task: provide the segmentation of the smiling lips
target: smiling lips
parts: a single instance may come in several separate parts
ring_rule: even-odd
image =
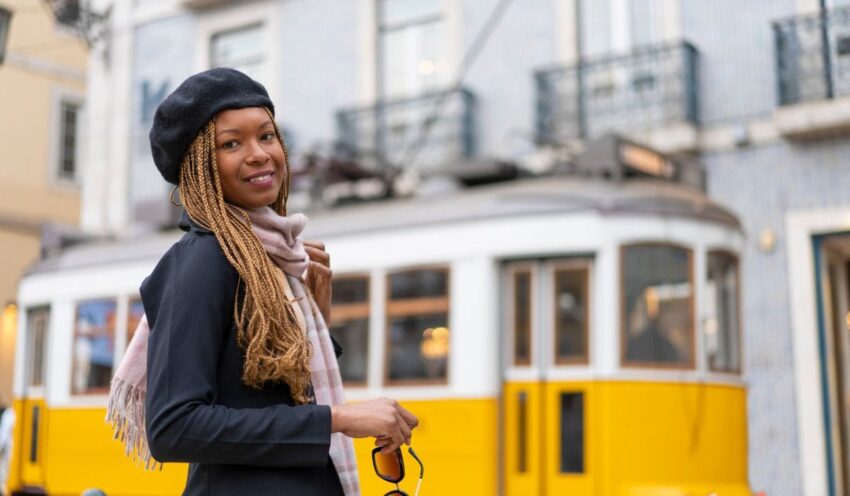
[[[266,186],[271,185],[273,181],[274,171],[267,171],[258,173],[245,179],[248,182],[253,185],[262,186]]]

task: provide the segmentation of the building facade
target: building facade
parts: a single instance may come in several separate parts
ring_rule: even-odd
[[[85,43],[70,29],[56,22],[48,5],[36,0],[10,0],[0,2],[0,7],[11,13],[6,53],[0,68],[0,142],[5,152],[0,162],[0,252],[4,261],[0,266],[0,303],[4,308],[4,323],[0,329],[0,403],[8,403],[10,398],[16,334],[14,328],[18,282],[28,266],[40,259],[41,237],[45,227],[54,224],[76,227],[79,222],[82,158],[80,146],[84,110],[87,51]]]
[[[517,0],[510,2],[491,0],[336,0],[290,1],[142,0],[112,4],[112,32],[107,55],[91,58],[88,89],[89,128],[94,139],[88,140],[81,223],[88,232],[119,235],[171,224],[174,214],[167,202],[169,191],[152,165],[147,136],[155,106],[187,76],[213,66],[236,66],[265,83],[277,105],[277,116],[296,160],[327,149],[353,158],[373,169],[396,168],[404,180],[426,182],[448,168],[457,171],[495,160],[510,161],[533,173],[568,165],[588,140],[614,130],[673,155],[702,162],[709,194],[739,215],[747,241],[742,261],[743,369],[749,385],[749,467],[751,488],[772,495],[840,496],[850,492],[850,424],[850,340],[848,336],[848,245],[844,236],[850,229],[850,3],[842,0]],[[707,341],[709,329],[700,321],[699,336]]]

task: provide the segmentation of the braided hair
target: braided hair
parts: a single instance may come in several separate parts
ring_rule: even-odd
[[[193,141],[183,160],[180,171],[179,192],[181,201],[191,219],[214,233],[226,258],[239,274],[242,297],[237,296],[234,308],[234,318],[237,328],[237,342],[246,355],[241,380],[248,386],[259,389],[265,382],[282,381],[286,383],[296,404],[309,403],[308,388],[310,381],[310,345],[298,322],[292,301],[286,298],[282,279],[276,273],[277,269],[251,228],[251,223],[246,210],[225,201],[220,183],[215,151],[215,123],[213,118]],[[290,185],[289,161],[284,142],[270,110],[266,108],[275,128],[277,138],[283,148],[285,161],[285,181],[271,207],[278,215],[286,215],[286,206]]]

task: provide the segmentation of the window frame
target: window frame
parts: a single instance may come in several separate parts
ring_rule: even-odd
[[[737,272],[736,284],[737,328],[738,363],[736,369],[722,370],[714,369],[710,364],[707,347],[703,352],[706,372],[713,374],[733,375],[738,376],[743,375],[744,363],[744,352],[742,308],[742,288],[741,281],[742,277],[741,258],[739,254],[729,248],[721,247],[712,248],[712,247],[705,248],[705,282],[708,283],[709,256],[714,253],[726,255],[732,258],[736,264]],[[702,334],[706,333],[703,327]]]
[[[376,99],[382,102],[413,99],[449,87],[451,82],[452,68],[456,65],[450,56],[452,51],[450,48],[451,42],[448,35],[450,14],[444,0],[437,0],[435,10],[430,13],[423,14],[400,21],[390,22],[385,19],[385,4],[388,0],[375,0],[374,34],[375,38],[375,63]],[[438,58],[442,58],[446,65],[448,72],[442,76],[435,73],[435,85],[431,88],[425,87],[412,90],[408,88],[398,94],[388,94],[386,82],[388,66],[385,50],[387,44],[386,37],[408,30],[422,28],[429,25],[442,26],[446,31],[442,37],[446,44],[443,48],[443,53],[438,54]]]
[[[550,266],[551,281],[550,292],[551,297],[549,301],[551,305],[550,309],[552,318],[551,325],[552,364],[556,366],[586,366],[590,364],[591,343],[590,343],[591,335],[590,331],[591,327],[593,300],[591,292],[592,263],[590,259],[577,259],[559,260]],[[586,297],[586,307],[587,315],[583,325],[584,347],[583,357],[578,358],[563,358],[559,356],[557,348],[558,335],[557,330],[558,315],[556,298],[557,282],[557,272],[561,270],[580,270],[584,272],[584,289]]]
[[[214,45],[217,37],[231,35],[237,33],[257,29],[261,42],[264,41],[267,27],[265,22],[259,20],[257,21],[231,26],[212,31],[209,35],[207,46],[207,57],[209,68],[218,67],[213,65],[214,61]],[[263,49],[267,48],[261,43],[261,54],[256,56],[252,59],[243,61],[243,63],[247,62],[253,64],[257,64],[263,66],[268,66],[270,54]],[[231,67],[229,66],[220,66],[223,67]]]
[[[534,330],[539,320],[535,313],[535,303],[537,296],[537,286],[539,279],[539,269],[533,261],[512,264],[506,272],[508,280],[508,291],[507,300],[508,304],[506,310],[507,316],[506,323],[510,329],[507,346],[508,352],[507,361],[513,368],[530,368],[536,363],[536,349],[534,335]],[[527,339],[528,345],[528,361],[517,362],[516,347],[516,278],[520,273],[527,273],[529,277],[529,326]]]
[[[619,312],[620,326],[619,341],[620,367],[630,369],[678,371],[697,371],[697,320],[696,312],[697,282],[695,278],[695,248],[679,243],[659,241],[637,241],[633,242],[623,243],[619,246]],[[650,361],[635,362],[627,360],[627,320],[625,287],[626,275],[624,268],[626,250],[634,247],[659,247],[680,249],[686,251],[688,259],[688,276],[691,288],[690,303],[690,311],[691,317],[690,334],[691,338],[688,361],[679,363],[648,362]]]
[[[51,131],[48,175],[50,183],[54,186],[79,189],[82,183],[82,134],[84,134],[85,121],[84,117],[85,111],[85,97],[74,90],[63,88],[53,89],[51,105]],[[70,177],[62,174],[62,161],[64,157],[64,111],[65,105],[72,105],[76,107],[75,139],[74,152],[74,174]]]
[[[45,303],[33,304],[25,306],[22,313],[25,320],[24,330],[25,334],[24,339],[24,358],[23,371],[24,388],[28,394],[39,396],[44,394],[49,377],[49,359],[51,344],[51,321],[53,317],[54,310],[51,303]],[[32,327],[31,312],[46,312],[46,323],[42,337],[43,355],[41,359],[41,383],[37,385],[31,384],[35,371],[35,356],[37,352],[34,333],[31,333]]]
[[[274,48],[279,41],[277,33],[273,31],[270,27],[280,25],[280,14],[276,3],[255,3],[252,2],[231,6],[206,13],[198,21],[195,42],[194,61],[196,73],[211,68],[212,39],[217,34],[237,30],[259,24],[262,28],[261,44],[265,53],[263,64],[264,78],[259,79],[271,96],[272,101],[275,101],[280,79],[279,74],[283,71],[282,63],[274,54]]]
[[[370,361],[371,359],[370,340],[372,317],[371,312],[372,294],[371,285],[372,275],[366,271],[361,273],[350,273],[338,276],[334,275],[331,283],[341,281],[362,279],[366,281],[367,290],[369,291],[365,302],[358,303],[338,304],[331,306],[331,321],[328,326],[329,331],[337,323],[338,315],[341,309],[344,315],[343,322],[354,320],[366,319],[367,323],[366,330],[366,337],[365,356],[364,361],[366,365],[366,372],[363,381],[347,381],[342,378],[344,386],[355,388],[367,388],[370,381]],[[349,316],[344,312],[349,312]]]
[[[94,296],[72,301],[73,307],[71,329],[71,345],[69,351],[70,355],[69,394],[71,398],[80,398],[102,396],[108,394],[110,387],[109,383],[104,387],[92,388],[88,388],[83,392],[77,392],[74,388],[74,373],[76,369],[77,359],[74,349],[76,341],[78,335],[76,326],[79,313],[79,305],[99,301],[107,301],[112,302],[115,306],[115,319],[114,326],[112,330],[113,348],[110,381],[114,376],[117,370],[117,365],[115,355],[119,345],[117,334],[122,326],[126,330],[128,314],[121,318],[121,296],[117,294],[102,296]],[[126,353],[126,348],[129,343],[125,343],[123,353]]]
[[[387,270],[384,279],[385,284],[384,299],[384,363],[382,375],[382,383],[383,387],[406,386],[414,387],[423,386],[448,386],[451,369],[451,341],[452,337],[451,320],[451,269],[449,264],[434,264],[411,266]],[[445,312],[447,325],[449,329],[449,351],[446,361],[446,371],[445,378],[431,379],[390,379],[391,351],[391,322],[393,317],[409,315],[425,315]],[[446,276],[446,295],[442,297],[411,298],[406,300],[413,302],[417,300],[426,300],[426,306],[424,311],[417,311],[416,303],[392,303],[391,278],[394,275],[431,270],[444,272]],[[436,304],[444,304],[444,308]],[[394,308],[397,313],[393,313]]]

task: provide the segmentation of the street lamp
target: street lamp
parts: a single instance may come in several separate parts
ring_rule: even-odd
[[[8,35],[12,14],[12,11],[0,5],[0,64],[2,64],[6,55]]]

